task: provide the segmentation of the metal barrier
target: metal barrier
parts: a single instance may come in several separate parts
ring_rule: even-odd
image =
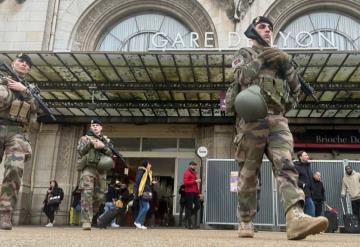
[[[238,166],[234,159],[208,159],[206,163],[205,176],[206,180],[205,197],[205,212],[204,223],[208,225],[235,225],[239,223],[236,216],[237,200],[237,192],[230,192],[230,178],[231,172],[238,171]],[[277,192],[277,184],[272,172],[271,162],[265,159],[261,168],[261,183],[260,210],[254,220],[254,224],[259,225],[276,227],[285,225],[285,215],[284,210],[280,201],[280,196]],[[339,214],[340,226],[343,226],[340,198],[342,179],[345,173],[344,168],[347,164],[351,164],[354,170],[360,172],[360,161],[344,160],[311,160],[311,168],[313,172],[318,171],[321,173],[322,181],[324,185],[326,198],[326,203],[332,207],[336,208]]]

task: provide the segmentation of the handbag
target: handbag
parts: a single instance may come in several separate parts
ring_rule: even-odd
[[[47,203],[48,206],[53,206],[57,205],[56,206],[60,204],[61,201],[60,196],[52,196],[54,197],[50,197]]]
[[[152,192],[146,191],[144,192],[143,193],[142,197],[144,200],[148,200],[148,201],[152,200]]]

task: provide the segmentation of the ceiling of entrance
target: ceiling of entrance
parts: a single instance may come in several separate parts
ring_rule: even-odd
[[[41,90],[41,96],[53,110],[59,122],[88,122],[89,118],[97,116],[108,122],[151,123],[171,122],[198,123],[233,123],[233,118],[224,114],[220,109],[220,98],[234,77],[231,67],[233,52],[227,51],[218,52],[206,51],[153,52],[139,53],[69,52],[33,52],[25,52],[30,55],[34,64],[31,74],[27,77],[27,81],[36,83]],[[360,53],[325,51],[308,51],[290,51],[307,81],[315,88],[318,104],[310,97],[303,97],[298,107],[286,114],[294,122],[304,122],[351,121],[358,124],[360,117]],[[0,60],[8,63],[15,57],[18,52],[0,52]],[[92,91],[96,108],[89,109],[89,105],[92,101]],[[41,120],[47,122],[50,118],[42,116]]]

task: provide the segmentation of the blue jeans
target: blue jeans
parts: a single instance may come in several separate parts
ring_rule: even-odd
[[[145,219],[148,209],[149,211],[150,206],[149,201],[141,198],[139,199],[140,207],[139,212],[137,218],[136,217],[135,223],[140,223],[142,226],[144,223]]]
[[[106,214],[108,211],[115,208],[115,204],[112,202],[106,202],[104,207],[104,211],[102,215],[101,216]],[[111,223],[112,224],[116,223],[116,218],[114,218]]]
[[[305,198],[304,213],[306,214],[313,217],[315,216],[315,206],[313,200],[312,201],[311,197],[307,197]]]

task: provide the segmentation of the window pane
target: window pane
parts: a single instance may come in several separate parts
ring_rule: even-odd
[[[120,152],[125,151],[140,151],[140,138],[111,138],[111,140],[114,145]]]
[[[177,140],[174,138],[143,138],[143,147],[142,151],[153,151],[172,152],[176,152],[177,148]]]
[[[153,36],[157,33],[165,33],[165,35],[157,35],[155,39],[157,46],[165,46],[161,48],[174,48],[172,45],[177,38],[179,43],[176,43],[175,47],[178,48],[185,48],[190,46],[190,34],[191,30],[180,21],[162,13],[154,13],[150,14],[146,13],[139,13],[121,20],[108,32],[104,34],[96,48],[101,51],[145,51],[151,48],[155,48],[155,44],[152,43]],[[183,40],[184,45],[180,44]]]
[[[183,151],[189,152],[193,152],[195,149],[195,139],[191,138],[182,138],[184,139],[179,139],[179,151],[182,152],[180,151],[185,152]]]

